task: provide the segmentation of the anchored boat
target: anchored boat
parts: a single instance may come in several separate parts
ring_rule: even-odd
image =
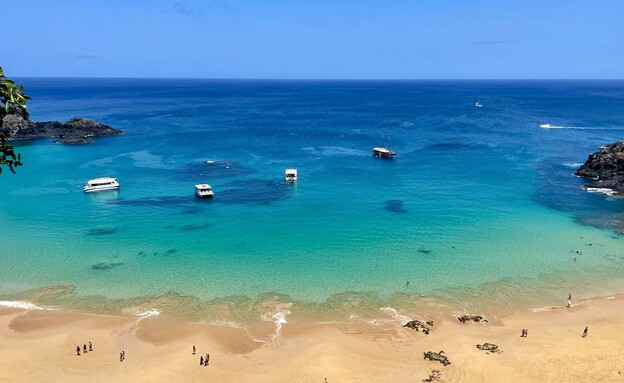
[[[285,182],[288,183],[293,183],[297,181],[298,180],[298,176],[297,169],[291,168],[287,169],[285,169]]]
[[[195,185],[195,192],[198,197],[203,198],[212,198],[214,197],[214,193],[211,188],[212,187],[208,184],[197,184],[199,185]]]
[[[380,147],[376,147],[372,149],[373,156],[380,158],[391,158],[398,154],[388,148],[384,147],[384,137],[382,133],[381,139],[381,143]],[[390,147],[390,139],[388,136],[388,147]]]
[[[83,191],[86,193],[92,192],[114,190],[119,190],[120,186],[116,178],[107,177],[98,178],[94,179],[88,181],[86,185],[83,186]]]

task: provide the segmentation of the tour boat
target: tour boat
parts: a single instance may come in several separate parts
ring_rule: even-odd
[[[380,147],[376,147],[372,149],[373,156],[380,158],[390,158],[394,157],[397,153],[389,149],[384,147],[384,138],[382,134],[381,139],[381,145]],[[390,146],[390,140],[388,136],[388,146]]]
[[[549,123],[545,123],[547,124],[540,124],[540,128],[547,129],[553,128],[553,125]]]
[[[198,197],[203,198],[212,198],[214,195],[210,185],[206,184],[197,184],[199,185],[195,185],[195,192]]]
[[[297,181],[298,179],[297,169],[291,168],[285,170],[285,179],[286,183],[292,183]]]
[[[105,177],[93,179],[88,181],[86,185],[83,186],[83,191],[87,193],[92,192],[112,190],[119,190],[120,186],[116,178]]]

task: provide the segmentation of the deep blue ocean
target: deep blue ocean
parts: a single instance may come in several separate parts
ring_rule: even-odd
[[[47,139],[16,143],[25,165],[14,175],[4,172],[0,178],[0,299],[19,299],[92,311],[116,311],[152,308],[193,316],[197,319],[242,320],[261,317],[268,307],[285,304],[293,317],[348,319],[374,316],[383,305],[414,313],[443,303],[445,311],[498,306],[552,304],[572,290],[578,295],[609,294],[621,291],[621,274],[624,269],[624,237],[613,228],[624,219],[624,201],[582,190],[583,180],[571,175],[590,153],[624,136],[624,81],[274,81],[163,79],[24,79],[32,119],[39,121],[89,117],[124,131],[122,136],[100,138],[88,145],[58,145]],[[84,194],[81,187],[89,179],[105,176],[118,177],[120,191]],[[370,154],[382,135],[391,139],[391,148],[399,153],[393,160],[376,159]],[[212,184],[214,200],[195,199],[193,186],[198,183]],[[295,186],[283,183],[284,168],[297,167],[300,179]],[[561,129],[539,129],[541,123],[552,123]]]

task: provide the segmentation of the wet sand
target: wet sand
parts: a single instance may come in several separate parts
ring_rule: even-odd
[[[324,377],[330,382],[421,382],[433,369],[440,370],[443,382],[624,382],[624,296],[610,299],[598,298],[577,304],[568,309],[564,305],[542,310],[524,310],[502,318],[491,318],[489,323],[461,323],[451,316],[436,323],[429,335],[402,327],[400,321],[383,323],[286,323],[272,342],[256,342],[250,330],[197,323],[186,323],[176,318],[161,316],[143,318],[84,314],[75,312],[0,308],[0,381],[7,382],[255,382],[324,382]],[[451,362],[449,366],[423,359],[423,352],[443,350]],[[94,344],[94,351],[80,356],[75,356],[75,347],[90,341]],[[497,344],[502,352],[487,354],[475,346],[486,342]],[[210,366],[199,367],[199,356],[210,352]],[[119,363],[119,352],[126,352],[126,361]],[[528,338],[519,337],[523,328],[528,328]],[[585,325],[589,327],[588,338],[581,337]],[[192,355],[192,345],[197,346],[197,355]]]

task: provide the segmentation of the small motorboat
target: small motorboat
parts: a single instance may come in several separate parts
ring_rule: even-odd
[[[213,198],[214,194],[209,184],[197,184],[199,185],[195,185],[195,192],[198,197],[203,198]]]
[[[291,168],[287,169],[285,169],[285,182],[288,183],[293,183],[297,181],[298,180],[298,176],[297,169]]]
[[[102,191],[117,190],[121,187],[120,186],[116,178],[107,177],[98,178],[94,179],[88,181],[86,185],[83,186],[83,190],[85,193]]]

